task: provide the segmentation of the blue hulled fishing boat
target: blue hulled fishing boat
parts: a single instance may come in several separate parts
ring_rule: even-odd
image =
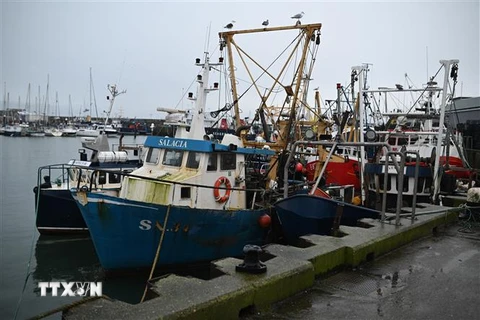
[[[198,58],[195,64],[203,69],[197,76],[198,87],[196,96],[188,95],[195,103],[195,110],[189,132],[180,124],[174,137],[149,136],[144,145],[146,155],[142,167],[124,176],[118,197],[88,187],[71,191],[87,224],[100,261],[104,269],[111,270],[150,267],[154,264],[158,267],[181,264],[203,262],[230,256],[243,256],[242,249],[247,244],[263,244],[266,236],[270,209],[267,202],[263,203],[260,190],[248,189],[246,183],[246,157],[254,155],[271,156],[274,152],[267,149],[245,148],[240,137],[226,133],[220,141],[214,141],[210,135],[205,135],[204,116],[207,93],[218,89],[218,82],[209,87],[209,73],[218,63],[210,63],[207,53],[202,64]]]

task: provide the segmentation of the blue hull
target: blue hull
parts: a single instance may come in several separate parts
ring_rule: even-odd
[[[66,189],[41,189],[40,195],[38,199],[38,188],[34,187],[35,201],[35,207],[37,211],[36,220],[37,231],[38,230],[40,234],[53,234],[76,233],[88,233],[88,230],[84,220],[71,194],[70,190]]]
[[[343,206],[343,212],[339,223],[352,226],[356,225],[358,220],[364,218],[378,218],[380,212],[373,210],[349,204],[326,198],[301,194],[303,195],[295,195],[281,200],[275,203],[275,208],[282,227],[283,234],[288,242],[293,242],[301,236],[309,234],[330,235],[332,229],[338,206]]]
[[[88,202],[83,206],[77,195],[83,196],[82,192],[73,192],[74,197],[88,227],[100,262],[104,269],[113,270],[151,267],[153,263],[162,232],[156,226],[156,222],[163,226],[168,209],[165,205],[150,204],[87,192]],[[241,210],[235,211],[198,209],[171,206],[166,229],[158,261],[156,267],[209,261],[225,257],[243,256],[243,247],[247,244],[262,245],[266,236],[266,230],[261,228],[258,221],[260,216],[267,213],[267,210]]]

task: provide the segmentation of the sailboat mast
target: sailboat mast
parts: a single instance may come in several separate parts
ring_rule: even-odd
[[[48,104],[49,96],[49,74],[47,74],[47,83],[46,92],[44,108],[44,124],[47,124],[49,108],[49,102]]]

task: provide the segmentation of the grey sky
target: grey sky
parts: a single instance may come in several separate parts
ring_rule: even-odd
[[[10,94],[10,107],[17,105],[19,95],[24,106],[28,83],[32,85],[32,111],[39,84],[44,96],[48,73],[50,77],[49,103],[52,111],[55,103],[55,92],[58,91],[61,114],[68,115],[68,95],[71,94],[75,114],[79,113],[84,103],[89,104],[89,68],[92,67],[97,103],[100,112],[107,109],[107,84],[116,84],[128,92],[118,97],[114,114],[122,108],[124,117],[164,117],[155,110],[159,106],[175,108],[188,107],[188,102],[180,103],[182,90],[186,90],[199,70],[192,62],[204,52],[208,26],[212,24],[208,48],[212,50],[218,45],[218,34],[229,21],[236,20],[235,29],[259,28],[264,19],[269,19],[271,26],[293,24],[291,16],[302,11],[306,12],[301,23],[322,23],[322,41],[315,68],[311,88],[319,87],[324,100],[336,98],[335,83],[348,83],[352,66],[366,62],[372,63],[369,81],[371,87],[392,86],[396,83],[403,84],[405,72],[418,88],[427,81],[426,50],[428,46],[428,72],[431,76],[439,69],[439,59],[459,59],[459,85],[456,91],[466,96],[480,96],[479,66],[480,14],[479,1],[467,2],[433,2],[411,3],[377,2],[182,2],[143,2],[12,2],[7,0],[1,3],[1,64],[2,98],[4,81]],[[272,42],[252,40],[258,50],[278,52],[274,41],[283,42],[276,36]],[[245,117],[259,104],[252,102],[251,107],[242,108]],[[312,92],[309,101],[314,101]]]

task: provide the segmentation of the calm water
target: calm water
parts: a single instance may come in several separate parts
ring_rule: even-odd
[[[0,136],[0,290],[0,319],[13,319],[18,302],[21,301],[17,319],[22,319],[34,316],[80,299],[73,297],[41,297],[38,288],[38,281],[86,281],[90,282],[103,281],[103,294],[132,303],[137,303],[143,293],[145,280],[134,277],[121,277],[105,279],[92,243],[88,236],[77,237],[67,236],[40,236],[35,227],[35,215],[33,187],[37,184],[37,169],[43,165],[65,163],[72,158],[78,159],[78,150],[81,146],[80,138],[55,137],[10,137]],[[123,143],[144,143],[145,136],[134,137],[128,136],[124,138]],[[30,275],[27,280],[25,290],[22,292],[26,277],[30,260]],[[110,144],[118,144],[118,138],[109,138]],[[60,313],[52,318],[60,319]]]

